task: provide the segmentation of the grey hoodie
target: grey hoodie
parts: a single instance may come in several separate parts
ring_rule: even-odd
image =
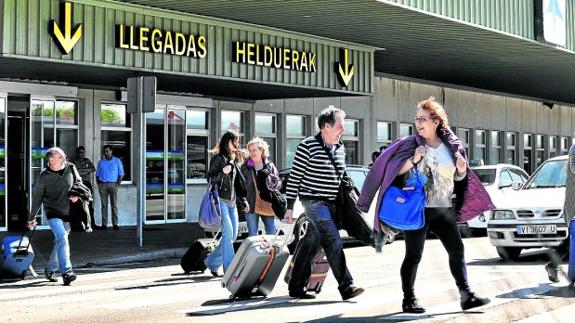
[[[66,162],[65,166],[65,170],[62,175],[48,168],[44,169],[36,180],[33,189],[33,199],[31,211],[29,215],[29,220],[33,220],[43,203],[47,219],[58,218],[69,222],[70,202],[68,194],[74,182],[81,182],[81,178],[74,164]]]

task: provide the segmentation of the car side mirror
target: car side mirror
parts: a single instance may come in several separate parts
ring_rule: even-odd
[[[522,183],[521,183],[516,182],[512,183],[511,187],[515,190],[519,190],[521,188],[522,184]]]

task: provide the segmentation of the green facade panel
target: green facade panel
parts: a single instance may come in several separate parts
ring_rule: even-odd
[[[126,4],[105,0],[82,0],[70,1],[73,5],[73,24],[82,24],[84,34],[68,55],[63,55],[49,33],[48,26],[53,19],[62,25],[60,0],[3,0],[3,13],[2,55],[12,57],[130,69],[153,72],[247,81],[325,89],[360,94],[373,94],[374,58],[374,48],[295,33],[285,32],[275,29],[163,10]],[[120,24],[137,27],[157,28],[165,32],[180,33],[187,35],[206,36],[206,57],[199,58],[116,48],[116,26]],[[232,62],[232,44],[237,41],[292,49],[301,52],[315,53],[317,70],[313,72],[291,70]],[[355,73],[348,86],[344,87],[338,82],[335,65],[344,60],[340,55],[341,47],[349,50],[349,63],[354,65]]]
[[[454,19],[490,28],[530,39],[534,39],[534,0],[386,0],[388,1],[426,11]]]

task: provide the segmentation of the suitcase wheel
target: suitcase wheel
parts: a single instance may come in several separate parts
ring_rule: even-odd
[[[224,288],[226,287],[226,284],[223,280],[221,283],[221,287]]]
[[[21,276],[20,275],[21,279],[25,279],[27,272],[28,271],[22,271]]]

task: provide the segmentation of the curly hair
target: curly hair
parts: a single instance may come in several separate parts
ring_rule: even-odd
[[[431,119],[439,121],[439,125],[437,128],[437,134],[440,135],[446,131],[450,130],[449,125],[447,114],[441,104],[435,101],[435,97],[431,96],[428,99],[421,101],[417,104],[416,112],[423,110],[429,112]]]
[[[246,147],[247,147],[249,151],[249,147],[255,144],[262,153],[263,157],[267,159],[270,155],[269,152],[269,144],[259,137],[255,137],[249,141]]]

